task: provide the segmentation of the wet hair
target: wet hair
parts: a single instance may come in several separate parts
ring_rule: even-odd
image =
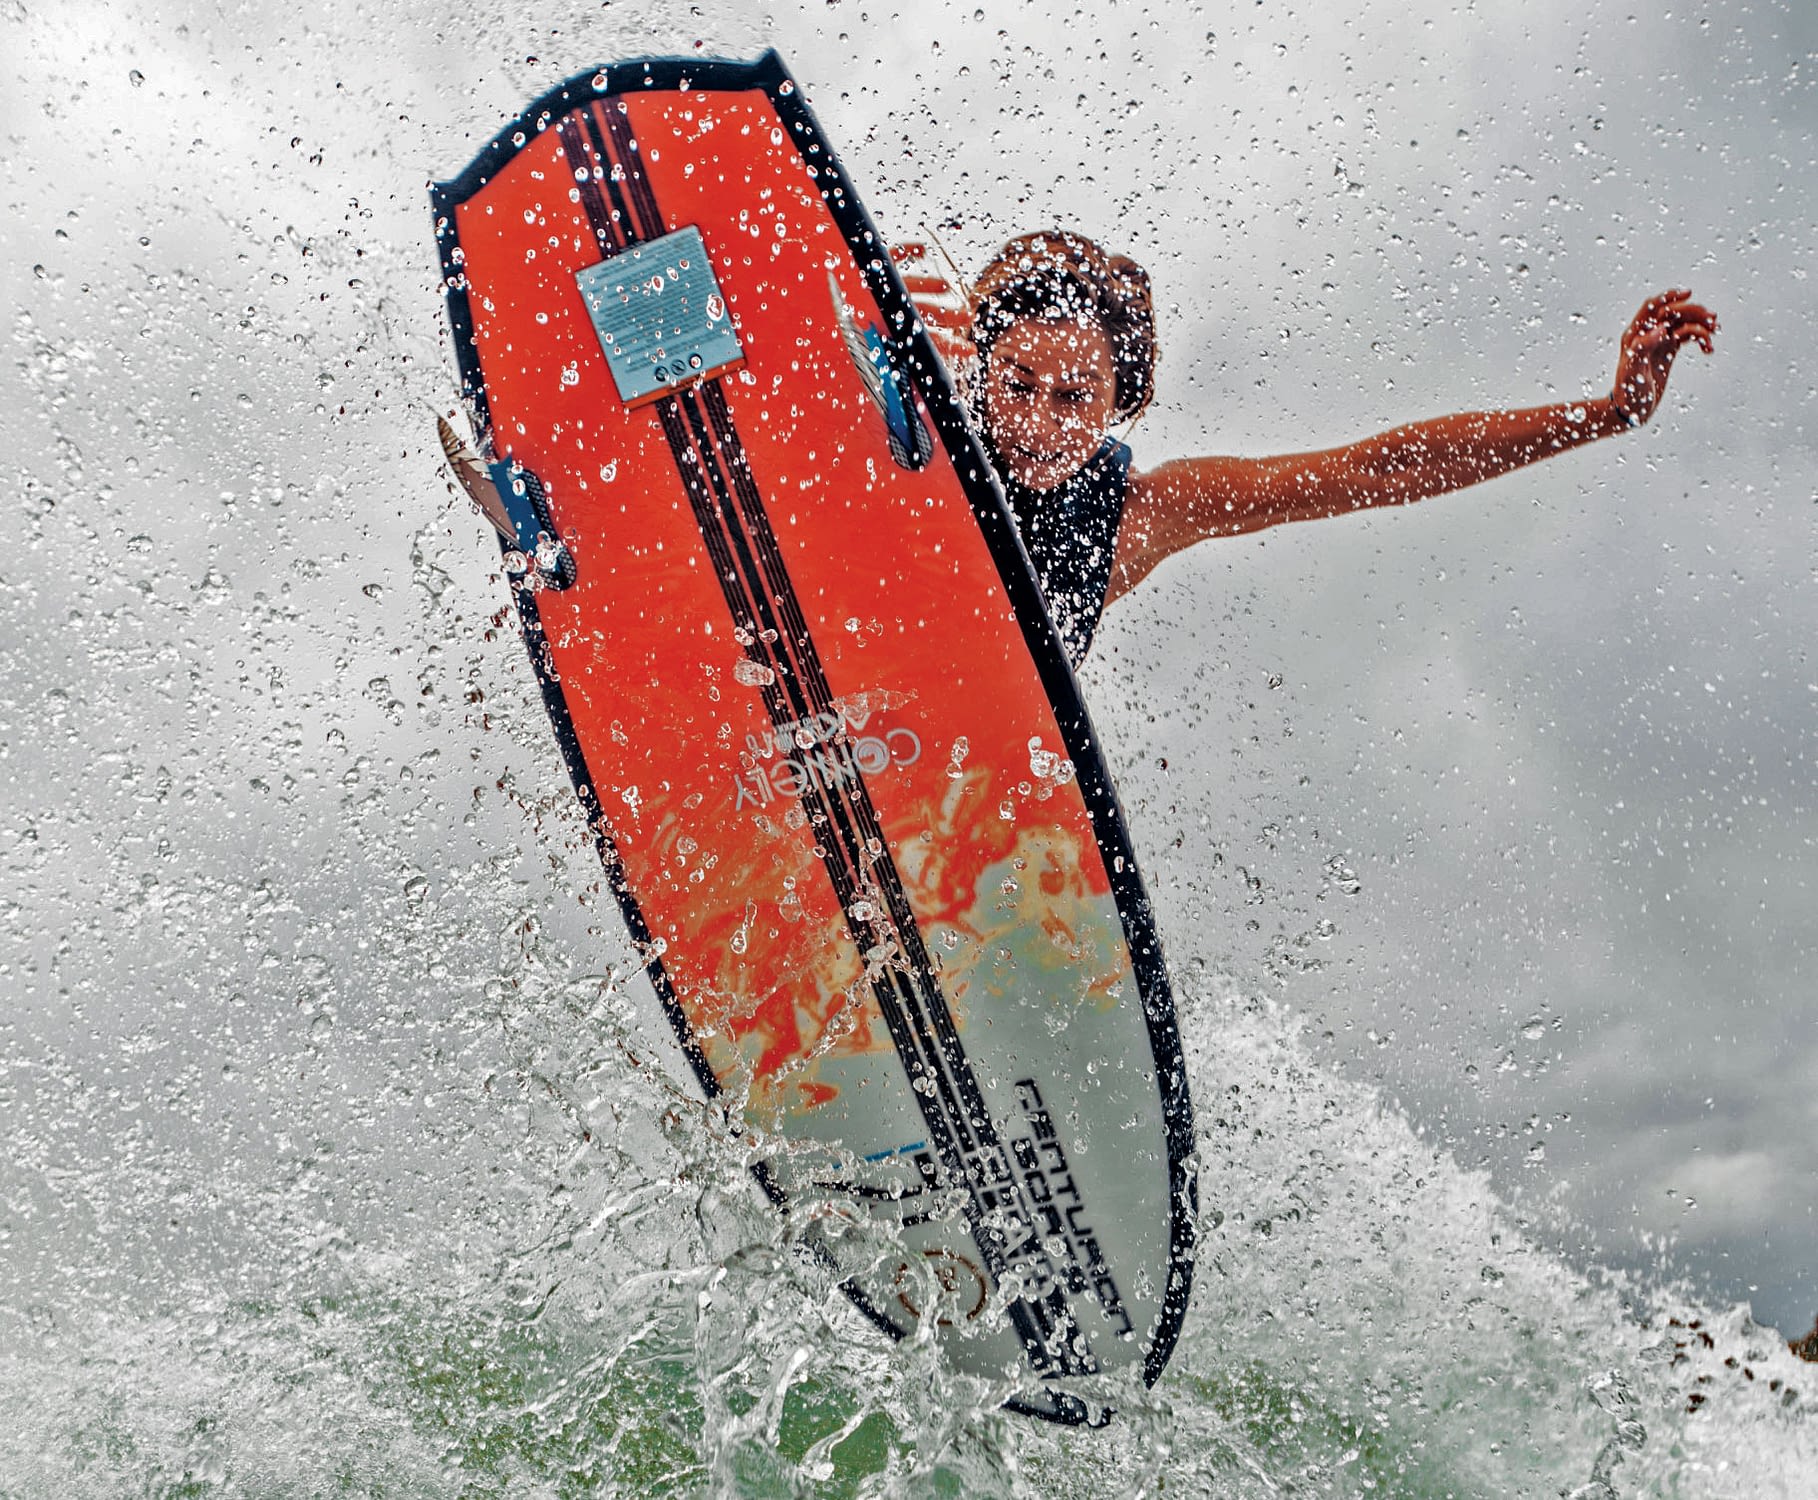
[[[1055,229],[1033,232],[1011,240],[985,268],[974,287],[974,341],[986,358],[995,342],[1012,324],[1025,319],[1061,320],[1086,319],[1100,328],[1110,341],[1115,371],[1114,421],[1134,417],[1148,405],[1153,395],[1156,342],[1149,276],[1129,257],[1112,255],[1084,235]]]

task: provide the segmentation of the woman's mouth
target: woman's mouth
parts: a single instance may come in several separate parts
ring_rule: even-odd
[[[1014,444],[1006,444],[1006,457],[1031,467],[1048,467],[1064,463],[1068,456],[1063,452],[1040,452]]]

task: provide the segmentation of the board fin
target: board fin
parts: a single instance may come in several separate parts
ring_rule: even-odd
[[[828,271],[828,283],[842,340],[868,394],[883,416],[892,457],[904,469],[914,471],[924,468],[933,456],[934,442],[924,423],[920,420],[909,385],[897,368],[885,339],[874,328],[860,330],[832,272]]]
[[[436,423],[443,453],[454,476],[473,503],[498,532],[506,552],[507,570],[519,576],[529,575],[541,586],[564,590],[575,581],[573,556],[557,535],[540,479],[514,460],[488,461],[481,458],[440,414]]]
[[[517,541],[516,529],[506,508],[487,474],[485,465],[478,455],[460,436],[446,418],[437,415],[437,428],[443,454],[451,472],[480,513],[493,525],[505,542],[515,546]]]

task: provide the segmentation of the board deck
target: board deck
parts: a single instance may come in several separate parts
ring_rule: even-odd
[[[1074,1379],[1133,1365],[1153,1383],[1173,1349],[1190,1292],[1195,1191],[1191,1106],[1165,967],[1116,797],[1078,691],[992,472],[875,230],[782,62],[771,52],[751,63],[646,59],[580,75],[540,98],[432,198],[464,395],[501,494],[493,514],[543,698],[629,927],[703,1091],[731,1095],[762,1148],[758,1180],[871,1321],[900,1338],[928,1319],[957,1367],[1014,1383],[1010,1406],[1060,1421],[1098,1420]]]

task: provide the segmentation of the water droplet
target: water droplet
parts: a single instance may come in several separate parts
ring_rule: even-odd
[[[747,686],[761,687],[773,684],[776,680],[776,674],[771,668],[761,663],[747,659],[742,659],[733,666],[733,677],[740,683]]]
[[[1040,737],[1031,737],[1028,743],[1030,773],[1039,781],[1061,784],[1071,779],[1073,774],[1073,764],[1061,756],[1043,748]]]
[[[1617,1418],[1630,1418],[1637,1409],[1637,1401],[1625,1378],[1619,1371],[1609,1370],[1594,1378],[1589,1385],[1589,1394],[1600,1409]]]

